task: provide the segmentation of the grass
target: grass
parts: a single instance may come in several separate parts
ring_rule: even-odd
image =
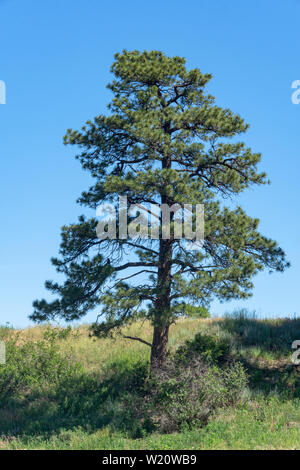
[[[300,449],[300,381],[298,367],[291,362],[291,343],[296,339],[300,339],[300,319],[277,319],[259,320],[245,312],[239,312],[229,317],[200,320],[189,319],[181,320],[171,328],[169,345],[172,353],[198,333],[225,339],[230,343],[231,352],[243,363],[249,378],[249,387],[245,392],[244,399],[236,405],[218,410],[209,420],[207,425],[199,429],[187,429],[171,434],[159,434],[154,430],[143,428],[135,421],[130,403],[146,377],[149,357],[149,348],[143,344],[124,339],[94,339],[89,337],[88,325],[69,330],[55,329],[45,326],[18,331],[8,327],[0,329],[0,339],[5,340],[9,349],[7,366],[1,366],[0,375],[0,422],[0,449],[102,449],[106,450],[125,449]],[[151,341],[151,328],[148,323],[131,325],[126,332],[132,336],[140,336]],[[4,383],[5,367],[13,372]],[[11,387],[9,395],[5,396],[3,391],[7,384]]]

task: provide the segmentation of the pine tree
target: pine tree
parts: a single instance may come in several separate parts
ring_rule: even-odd
[[[52,302],[35,301],[31,320],[42,321],[60,318],[69,321],[79,319],[92,309],[100,308],[99,318],[92,327],[97,336],[106,336],[121,331],[123,326],[143,317],[151,321],[154,329],[152,345],[141,338],[133,338],[151,346],[151,365],[159,367],[166,361],[169,327],[181,316],[205,316],[211,300],[217,298],[222,301],[249,298],[253,287],[251,278],[263,269],[282,271],[288,266],[284,253],[273,240],[265,237],[258,232],[259,221],[246,215],[241,206],[225,207],[226,198],[232,198],[251,186],[267,183],[266,174],[258,172],[257,166],[262,156],[253,152],[236,138],[249,127],[240,116],[215,105],[215,99],[204,90],[212,75],[201,73],[199,69],[186,70],[184,58],[166,56],[160,51],[125,51],[116,55],[111,69],[115,79],[107,86],[113,94],[108,116],[101,115],[90,121],[79,131],[68,130],[64,143],[79,146],[81,152],[77,157],[83,166],[95,179],[95,184],[80,196],[79,203],[93,209],[104,202],[116,203],[119,195],[127,196],[128,203],[146,206],[150,204],[205,204],[205,238],[201,250],[188,250],[185,240],[176,239],[172,230],[170,239],[153,240],[140,237],[134,238],[99,239],[96,234],[97,218],[80,217],[78,224],[62,227],[61,259],[51,259],[58,272],[65,274],[67,280],[61,285],[51,281],[46,282],[46,288],[59,297]]]

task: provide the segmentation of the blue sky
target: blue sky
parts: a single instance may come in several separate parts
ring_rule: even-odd
[[[70,0],[0,0],[0,77],[7,85],[7,105],[0,105],[0,176],[1,225],[0,238],[1,253],[0,266],[0,323],[10,322],[17,326],[27,325],[33,299],[47,296],[43,280],[57,278],[49,259],[58,252],[61,225],[75,221],[83,209],[74,203],[82,191],[88,187],[90,180],[73,157],[74,149],[62,146],[62,138],[67,128],[78,128],[88,119],[105,112],[111,93],[104,87],[111,78],[109,70],[114,53],[125,49],[159,49],[170,55],[186,56],[188,68],[199,67],[201,71],[214,74],[209,89],[221,106],[228,106],[252,125],[245,137],[246,144],[263,154],[262,168],[267,171],[273,185],[248,191],[239,200],[249,214],[261,219],[260,231],[280,242],[293,266],[283,274],[262,274],[256,277],[254,295],[250,300],[223,304],[213,303],[212,313],[219,314],[240,307],[254,309],[262,316],[291,316],[300,312],[298,287],[300,275],[299,224],[300,169],[299,148],[300,105],[291,104],[292,82],[300,79],[299,45],[300,33],[300,0],[275,1],[201,0],[171,0],[144,2],[132,0],[111,2]],[[90,314],[85,318],[90,321],[94,316]]]

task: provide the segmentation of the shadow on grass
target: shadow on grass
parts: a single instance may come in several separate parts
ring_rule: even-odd
[[[292,353],[292,344],[294,340],[300,340],[300,318],[290,319],[291,318],[269,319],[262,320],[255,318],[253,313],[251,317],[247,311],[243,310],[216,322],[222,330],[225,331],[231,335],[233,341],[237,347],[257,347],[262,351],[286,356]]]
[[[147,374],[147,364],[137,364],[135,368],[127,369],[121,361],[112,364],[107,372],[107,377],[101,377],[96,374],[83,373],[71,376],[62,383],[57,384],[49,390],[36,387],[35,390],[25,391],[22,397],[11,397],[0,411],[0,435],[13,436],[26,436],[42,434],[46,437],[64,430],[70,430],[80,427],[89,433],[109,425],[112,430],[122,431],[127,435],[133,437],[141,437],[151,429],[147,427],[147,422],[142,426],[138,414],[139,403],[143,400],[143,387]]]
[[[248,361],[244,358],[240,359],[247,373],[249,380],[249,388],[254,391],[262,392],[266,396],[276,394],[280,395],[282,400],[289,400],[295,398],[300,398],[300,379],[299,368],[293,364],[283,364],[273,367],[265,366],[257,362],[255,363]]]
[[[300,318],[289,319],[291,318],[269,319],[261,320],[256,318],[254,314],[249,314],[246,310],[242,310],[217,322],[220,330],[229,334],[231,344],[235,350],[243,352],[240,355],[239,359],[243,364],[249,376],[249,385],[252,390],[259,390],[266,394],[275,393],[280,393],[282,397],[293,398],[300,398],[300,379],[299,368],[292,361],[292,343],[296,340],[300,340]],[[251,353],[251,349],[256,351],[256,359]]]

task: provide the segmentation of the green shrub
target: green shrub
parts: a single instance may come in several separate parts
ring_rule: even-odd
[[[230,350],[230,342],[225,338],[220,338],[216,336],[212,336],[199,333],[198,332],[192,340],[188,340],[185,344],[177,349],[175,356],[175,361],[182,362],[188,362],[195,355],[200,355],[202,359],[211,363],[215,364],[223,362],[229,358]]]
[[[6,364],[0,365],[0,395],[1,405],[10,400],[19,398],[22,395],[28,395],[28,391],[30,390],[31,395],[47,388],[48,393],[55,389],[58,383],[65,383],[69,377],[79,372],[81,366],[73,364],[59,352],[54,340],[41,340],[36,342],[28,341],[23,344],[18,344],[18,335],[17,335],[6,340]]]
[[[68,338],[72,336],[73,337],[78,337],[79,333],[78,331],[74,331],[71,326],[69,326],[65,328],[61,328],[48,326],[44,332],[43,333],[43,338],[48,341],[53,342],[57,340],[67,339]]]

